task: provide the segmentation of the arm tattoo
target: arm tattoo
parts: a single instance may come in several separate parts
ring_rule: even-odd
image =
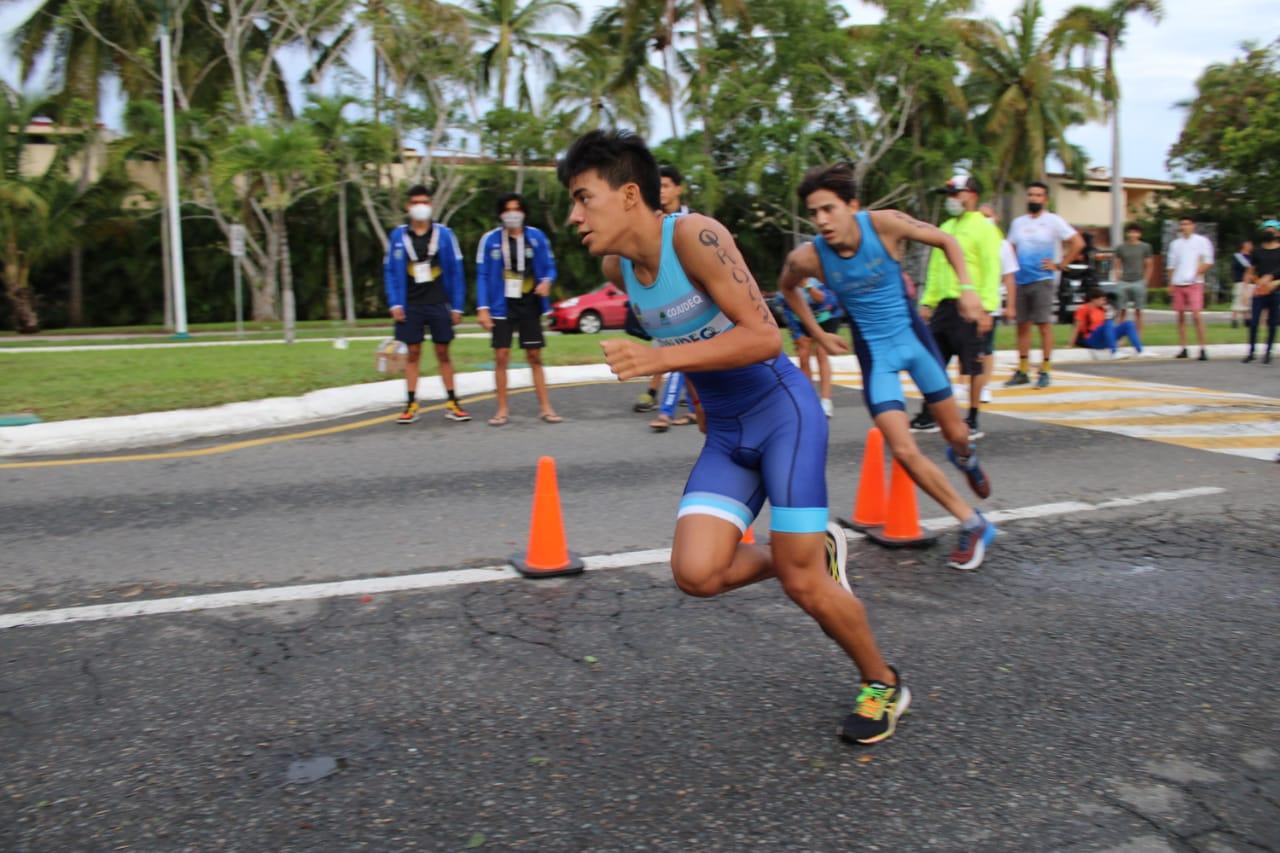
[[[715,256],[721,265],[730,266],[730,275],[735,282],[747,288],[750,297],[761,317],[765,322],[777,326],[772,313],[766,305],[751,273],[728,253],[726,248],[722,247],[718,235],[710,229],[704,229],[699,232],[698,239],[701,244],[713,250]]]

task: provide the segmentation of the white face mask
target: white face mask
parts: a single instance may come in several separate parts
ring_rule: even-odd
[[[501,214],[500,219],[504,227],[511,229],[515,229],[521,227],[525,219],[525,213],[518,211],[508,211]]]
[[[432,206],[428,204],[419,203],[410,205],[408,212],[411,219],[418,222],[426,222],[431,221],[433,213]]]
[[[965,212],[964,204],[957,198],[949,197],[944,200],[944,206],[947,213],[953,216],[958,216]]]

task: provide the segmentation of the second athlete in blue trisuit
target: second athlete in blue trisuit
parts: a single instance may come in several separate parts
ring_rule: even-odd
[[[699,214],[660,216],[658,167],[642,139],[626,132],[592,131],[573,144],[558,169],[574,201],[570,217],[590,253],[603,258],[605,277],[624,287],[642,325],[661,346],[654,348],[623,337],[602,342],[606,360],[620,380],[683,371],[696,395],[699,423],[706,435],[705,445],[690,475],[679,508],[671,556],[673,575],[680,589],[695,596],[711,596],[772,577],[852,657],[864,680],[853,711],[842,724],[841,736],[858,743],[873,743],[889,737],[911,697],[879,653],[863,607],[850,590],[844,574],[847,544],[842,531],[828,523],[825,477],[827,422],[809,381],[782,354],[780,332],[732,237],[721,223]],[[768,547],[742,544],[740,539],[766,500],[770,501],[772,537]]]
[[[960,246],[951,235],[894,210],[868,212],[860,211],[853,171],[846,163],[809,170],[797,191],[820,233],[813,242],[795,249],[788,257],[779,284],[780,291],[815,341],[832,353],[849,351],[842,338],[820,329],[798,287],[809,277],[817,277],[835,292],[851,321],[867,407],[893,455],[918,485],[962,523],[958,547],[951,553],[948,566],[966,571],[978,568],[996,535],[995,527],[963,500],[934,463],[921,453],[909,429],[900,372],[908,371],[949,443],[948,458],[964,473],[973,491],[982,499],[990,495],[990,484],[978,461],[967,426],[953,400],[951,386],[932,336],[909,300],[899,260],[899,244],[910,239],[943,249],[961,284],[960,313],[967,320],[989,328],[991,321],[969,280]]]

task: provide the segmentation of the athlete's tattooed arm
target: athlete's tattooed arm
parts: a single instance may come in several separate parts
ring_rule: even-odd
[[[955,272],[961,288],[958,304],[959,312],[964,319],[977,324],[980,332],[984,333],[991,328],[992,321],[989,313],[985,311],[973,285],[960,245],[953,236],[932,225],[920,221],[898,210],[881,210],[871,212],[871,220],[882,241],[912,240],[941,249]]]
[[[724,313],[735,327],[710,339],[663,348],[661,352],[667,370],[723,370],[747,365],[774,357],[781,352],[781,339],[775,320],[733,238],[721,223],[704,215],[690,214],[680,218],[675,226],[674,247],[682,268],[692,283]]]
[[[840,336],[826,332],[819,326],[812,312],[807,296],[803,291],[803,284],[810,278],[825,280],[814,244],[806,244],[795,249],[788,255],[778,281],[778,289],[810,338],[818,342],[830,354],[849,353],[849,347]]]

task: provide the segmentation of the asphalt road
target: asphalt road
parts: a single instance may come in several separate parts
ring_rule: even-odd
[[[680,596],[661,565],[548,581],[511,581],[417,592],[0,631],[0,848],[18,850],[678,849],[1247,850],[1280,848],[1280,645],[1274,628],[1280,576],[1275,464],[1120,436],[991,415],[982,449],[996,489],[991,508],[1106,499],[1203,485],[1226,490],[1216,496],[1009,522],[982,572],[964,576],[941,567],[950,539],[929,552],[887,552],[854,542],[850,561],[883,646],[916,693],[916,708],[889,743],[854,751],[833,734],[854,693],[852,668],[772,582],[705,602]],[[667,546],[683,479],[701,443],[693,427],[653,436],[629,409],[637,386],[602,385],[553,391],[566,424],[539,425],[531,396],[518,398],[508,428],[485,426],[492,402],[476,403],[471,425],[428,419],[412,427],[380,426],[205,457],[0,471],[0,613],[498,563],[524,545],[536,457],[556,457],[570,546],[588,555]],[[833,512],[849,508],[867,422],[857,394],[839,390],[828,471]],[[1080,368],[1189,384],[1234,391],[1242,365],[1149,362]],[[924,498],[924,516],[943,514]]]

